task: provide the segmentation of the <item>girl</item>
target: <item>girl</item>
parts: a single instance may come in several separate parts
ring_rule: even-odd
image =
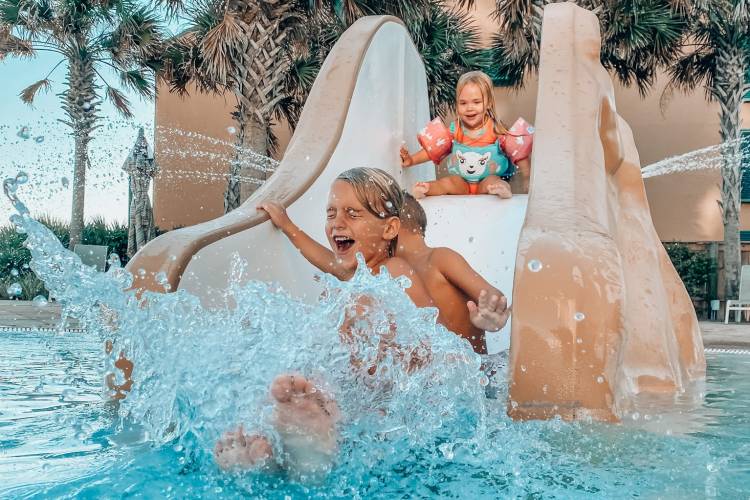
[[[448,169],[452,175],[430,182],[418,182],[413,189],[414,198],[438,195],[494,194],[502,198],[512,197],[510,186],[504,179],[511,178],[517,166],[524,178],[524,184],[528,186],[531,147],[533,128],[520,118],[509,131],[496,117],[492,82],[486,74],[480,71],[472,71],[461,76],[456,86],[456,110],[458,122],[452,122],[447,129],[439,118],[434,119],[417,137],[424,148],[412,156],[403,145],[400,152],[403,167],[408,167],[431,160],[437,164],[451,153]]]

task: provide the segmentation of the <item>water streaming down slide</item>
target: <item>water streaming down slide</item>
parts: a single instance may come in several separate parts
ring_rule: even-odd
[[[503,200],[488,196],[430,197],[423,202],[428,218],[428,243],[454,249],[514,302],[513,324],[487,340],[490,352],[506,349],[512,329],[509,413],[515,418],[584,417],[615,421],[632,397],[642,391],[678,392],[706,370],[697,323],[690,300],[662,248],[651,222],[631,133],[615,111],[611,80],[598,62],[599,25],[594,15],[569,3],[546,7],[531,193]],[[429,119],[424,67],[401,21],[391,17],[366,17],[354,24],[339,40],[320,71],[287,152],[273,176],[242,207],[218,219],[164,234],[145,247],[128,263],[137,287],[156,291],[184,289],[198,296],[208,307],[226,307],[225,291],[230,274],[230,256],[237,254],[249,262],[243,278],[273,282],[308,302],[317,300],[321,287],[313,278],[316,272],[255,206],[267,199],[283,202],[297,225],[324,243],[324,206],[329,186],[338,173],[355,166],[371,166],[390,171],[406,187],[418,180],[435,179],[431,164],[401,171],[397,151],[403,139],[415,150],[417,132]]]

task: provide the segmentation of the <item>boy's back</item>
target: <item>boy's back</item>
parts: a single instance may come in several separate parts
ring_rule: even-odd
[[[407,261],[422,281],[436,306],[440,310],[439,319],[446,328],[468,340],[476,352],[482,354],[486,354],[486,347],[484,330],[474,325],[468,305],[469,302],[478,303],[483,292],[492,296],[490,308],[482,308],[494,315],[490,324],[497,324],[498,319],[503,325],[508,315],[502,293],[493,287],[476,272],[459,253],[447,248],[432,248],[427,246],[424,239],[424,234],[426,227],[426,216],[421,206],[412,196],[407,194],[405,198],[404,212],[401,217],[402,229],[399,234],[397,255]]]
[[[398,254],[409,263],[421,279],[439,311],[439,321],[449,330],[468,340],[477,354],[486,354],[485,333],[471,323],[467,302],[475,299],[453,284],[447,275],[451,274],[445,270],[465,260],[454,251],[447,248],[430,248],[425,245],[425,250],[418,253],[402,252]],[[404,241],[403,249],[408,248],[411,242]]]

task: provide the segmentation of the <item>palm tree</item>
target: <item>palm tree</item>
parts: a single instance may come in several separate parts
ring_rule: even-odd
[[[201,0],[188,7],[189,27],[174,43],[171,53],[172,62],[169,73],[174,90],[185,93],[189,83],[196,83],[201,91],[216,92],[231,92],[236,98],[235,111],[231,114],[236,123],[235,153],[230,165],[229,179],[225,193],[225,212],[231,211],[266,178],[268,172],[259,170],[252,160],[253,154],[266,156],[273,142],[269,129],[278,104],[287,97],[282,91],[292,63],[291,48],[300,35],[305,8],[297,1],[265,0]],[[244,175],[251,180],[242,193],[240,179]],[[243,168],[249,162],[249,168]]]
[[[66,64],[67,72],[64,91],[60,95],[67,120],[60,120],[71,128],[75,143],[74,158],[73,193],[69,247],[73,248],[80,240],[84,217],[85,176],[89,162],[88,147],[93,132],[101,118],[98,111],[104,95],[125,118],[132,116],[128,99],[122,91],[109,83],[102,70],[106,68],[126,88],[144,97],[153,98],[154,92],[152,69],[156,68],[162,42],[162,29],[155,12],[147,7],[129,0],[0,0],[0,60],[7,56],[32,57],[39,52],[51,52],[60,55],[60,60],[44,78],[32,84],[20,93],[21,100],[31,105],[38,92],[50,90],[51,82],[50,77],[59,66]]]
[[[423,59],[427,75],[430,110],[433,115],[444,115],[452,109],[455,99],[455,86],[461,74],[471,70],[482,70],[489,71],[489,53],[481,48],[479,29],[474,26],[472,17],[465,11],[455,8],[441,0],[336,0],[330,3],[327,19],[327,33],[338,32],[334,38],[329,37],[330,45],[320,44],[318,59],[324,59],[341,33],[360,17],[367,15],[391,15],[397,17],[403,21]],[[322,7],[317,13],[327,12]],[[470,5],[474,4],[472,0],[464,3]]]
[[[596,12],[599,18],[602,40],[600,59],[603,66],[612,72],[623,85],[628,86],[635,84],[642,95],[646,94],[655,82],[658,69],[668,66],[678,56],[686,26],[679,3],[668,0],[624,0],[613,2],[598,0],[583,0],[576,3],[580,6]],[[492,39],[492,70],[496,80],[518,87],[522,86],[528,73],[538,70],[542,18],[544,5],[555,2],[549,0],[497,0],[494,15],[499,24],[499,29]],[[458,1],[460,5],[470,4],[474,1]]]
[[[666,91],[673,89],[690,91],[702,85],[708,100],[718,102],[720,109],[720,134],[722,141],[722,166],[721,205],[724,229],[724,263],[725,297],[729,299],[738,296],[741,261],[740,231],[741,149],[740,111],[744,94],[750,90],[748,75],[750,75],[750,2],[746,0],[703,0],[689,2],[685,14],[690,21],[690,30],[685,45],[686,50],[670,69],[670,83]]]
[[[432,0],[303,0],[281,3],[276,0],[249,0],[229,3],[225,0],[205,0],[190,9],[191,26],[177,40],[172,50],[170,76],[174,90],[187,93],[188,83],[196,83],[201,91],[216,92],[231,91],[238,99],[233,116],[236,123],[235,155],[231,163],[225,199],[225,212],[232,210],[267,177],[268,172],[257,168],[252,158],[275,151],[276,143],[270,125],[283,119],[294,129],[308,93],[326,56],[345,29],[362,15],[391,14],[403,19],[425,59],[430,87],[430,103],[434,112],[443,111],[452,103],[454,85],[461,72],[482,67],[489,60],[479,48],[479,36],[466,13],[445,10],[443,2]],[[240,193],[240,179],[249,179],[251,185],[244,184]]]

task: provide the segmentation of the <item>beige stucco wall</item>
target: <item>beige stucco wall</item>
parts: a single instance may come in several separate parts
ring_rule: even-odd
[[[156,153],[162,172],[155,182],[154,200],[156,223],[163,228],[190,225],[212,219],[222,213],[225,177],[231,152],[231,137],[227,130],[232,124],[229,114],[232,108],[231,99],[194,93],[184,100],[161,87],[156,107]],[[661,77],[652,92],[642,99],[637,90],[615,85],[617,110],[631,126],[643,166],[670,157],[719,143],[718,105],[706,103],[701,90],[689,95],[675,94],[665,103],[659,103],[667,80]],[[705,197],[716,195],[717,190],[703,190],[698,204],[695,196],[677,192],[687,184],[699,186],[706,178],[701,174],[696,179],[678,180],[680,175],[660,180],[647,180],[646,184],[655,225],[664,240],[694,240],[699,236],[721,239],[715,228],[716,216],[702,209],[708,206]],[[537,85],[536,75],[530,75],[522,90],[497,88],[496,95],[499,116],[506,122],[511,122],[520,115],[531,122],[535,120]],[[491,15],[494,0],[480,0],[476,3],[475,18],[482,31],[483,41],[487,44],[496,27]],[[179,129],[224,141],[221,145],[164,131]],[[183,158],[175,153],[192,149],[204,150],[219,156]],[[169,173],[175,170],[190,170],[204,172],[209,175],[178,178]],[[278,127],[281,153],[290,138],[286,127]],[[685,205],[679,206],[669,200],[678,200],[690,204],[689,211],[700,220],[687,223]],[[750,104],[745,104],[743,110],[744,122],[750,125]],[[750,219],[745,217],[745,224],[750,225]]]
[[[157,92],[155,124],[155,158],[161,170],[155,179],[153,197],[155,224],[163,230],[187,226],[215,218],[223,214],[223,192],[226,185],[226,174],[231,153],[231,135],[227,129],[232,123],[230,115],[232,107],[230,102],[221,97],[191,91],[189,97],[184,98],[175,93],[170,93],[167,86],[161,85]]]

